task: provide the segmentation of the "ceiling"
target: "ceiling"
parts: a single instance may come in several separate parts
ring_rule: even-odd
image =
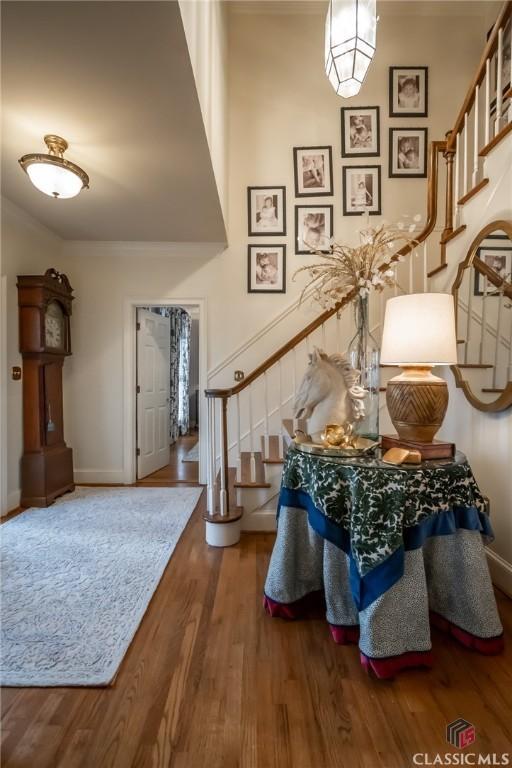
[[[2,193],[63,238],[71,240],[124,241],[224,242],[225,230],[189,56],[177,2],[27,2],[3,1],[2,6]],[[66,157],[84,168],[90,177],[90,189],[70,200],[54,200],[35,190],[16,162],[25,153],[44,151],[43,134],[58,133],[70,142]]]
[[[502,4],[501,0],[377,0],[377,13],[382,16],[484,16],[494,5],[493,12],[497,13]],[[230,11],[234,13],[283,14],[325,14],[328,6],[328,0],[227,0]]]

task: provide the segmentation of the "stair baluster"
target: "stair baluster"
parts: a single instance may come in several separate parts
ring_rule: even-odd
[[[476,187],[478,183],[479,169],[479,86],[478,83],[475,87],[474,108],[474,125],[473,148],[473,155],[474,153],[473,162],[472,187]]]
[[[462,198],[466,195],[468,191],[468,112],[466,112],[464,116],[463,141],[463,193]]]
[[[483,358],[485,345],[486,323],[486,317],[488,286],[488,280],[487,275],[484,275],[483,280],[482,314],[481,327],[481,333],[479,355],[479,364],[483,364]]]
[[[227,397],[222,397],[221,402],[220,435],[220,499],[219,508],[221,516],[227,516],[229,512],[228,468],[228,448],[227,425]]]
[[[503,27],[500,27],[498,34],[497,60],[496,67],[497,74],[496,79],[496,115],[494,127],[494,135],[496,136],[500,131],[502,127],[502,88],[503,90],[502,75],[503,49]]]
[[[473,288],[471,278],[468,281],[468,293],[467,312],[466,329],[464,355],[464,363],[467,364],[468,360],[470,340],[471,331],[472,315],[472,306]]]
[[[502,309],[504,301],[499,301],[498,308],[498,313],[496,335],[495,343],[494,360],[494,364],[492,380],[492,386],[495,390],[498,386],[497,382],[498,376],[499,356],[501,337]]]
[[[452,197],[453,219],[453,226],[452,231],[458,228],[459,218],[460,208],[458,202],[460,198],[459,192],[460,176],[460,133],[457,133],[456,138],[455,166],[454,192]]]
[[[490,126],[491,122],[490,107],[490,58],[486,58],[485,79],[485,109],[484,118],[485,116],[484,125],[484,146],[488,145],[490,138]]]

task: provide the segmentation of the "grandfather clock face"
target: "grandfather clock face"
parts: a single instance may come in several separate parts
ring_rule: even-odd
[[[64,312],[59,302],[55,301],[51,301],[47,306],[45,313],[45,322],[44,326],[45,336],[45,346],[50,349],[60,350],[65,348],[66,344],[66,320]]]

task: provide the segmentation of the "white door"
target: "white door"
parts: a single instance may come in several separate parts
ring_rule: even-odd
[[[144,309],[137,309],[137,445],[138,449],[137,466],[137,478],[141,479],[161,468],[169,463],[169,438],[170,356],[170,319]]]

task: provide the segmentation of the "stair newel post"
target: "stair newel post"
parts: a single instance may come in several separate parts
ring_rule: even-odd
[[[215,436],[215,400],[208,396],[207,401],[208,410],[207,411],[207,425],[208,433],[207,437],[208,453],[207,472],[208,476],[207,501],[208,512],[211,516],[215,514],[216,496],[216,475]]]
[[[226,516],[229,512],[228,468],[228,445],[227,422],[227,410],[228,398],[224,396],[221,401],[220,436],[220,512],[221,516]]]
[[[446,164],[446,189],[445,212],[445,220],[444,229],[441,236],[441,240],[442,240],[453,231],[454,211],[454,162],[455,150],[447,148],[443,154]],[[451,132],[447,132],[446,137],[448,142]]]

